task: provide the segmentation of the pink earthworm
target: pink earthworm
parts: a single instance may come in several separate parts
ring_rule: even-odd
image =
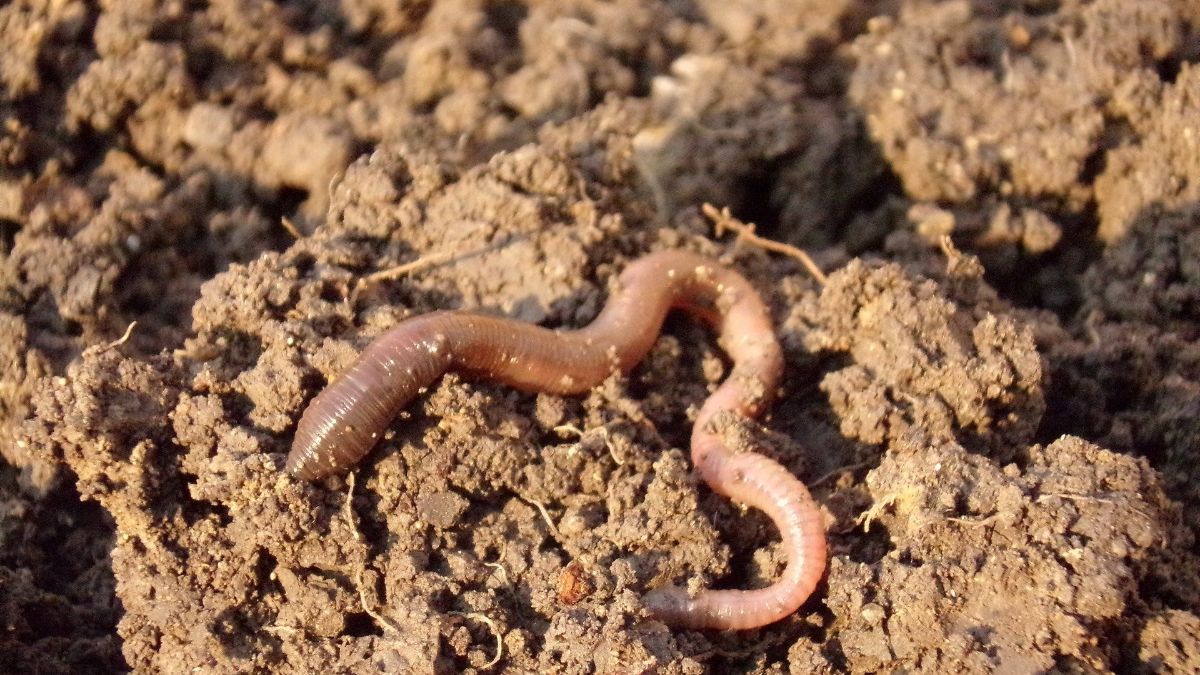
[[[652,589],[643,599],[650,616],[679,628],[729,630],[761,627],[790,615],[810,596],[826,568],[826,542],[819,510],[804,484],[778,463],[756,452],[731,452],[713,423],[717,414],[728,412],[746,418],[756,418],[770,404],[783,371],[783,357],[764,302],[744,277],[710,259],[681,250],[653,253],[631,263],[618,278],[618,289],[594,321],[579,330],[552,330],[514,320],[460,311],[435,312],[407,319],[374,340],[351,367],[314,398],[301,417],[285,469],[298,479],[313,480],[348,470],[370,451],[398,413],[449,369],[531,391],[563,395],[583,393],[603,382],[613,372],[629,373],[655,343],[666,314],[675,307],[697,316],[717,330],[719,343],[733,364],[732,373],[702,405],[691,434],[691,456],[697,472],[715,492],[764,511],[779,529],[788,561],[780,579],[765,588],[750,590],[704,590],[691,597],[683,588],[668,585]]]

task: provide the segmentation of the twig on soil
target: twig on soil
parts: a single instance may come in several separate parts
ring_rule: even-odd
[[[948,235],[943,235],[937,239],[939,247],[947,259],[953,261],[958,258],[961,258],[962,254],[953,242],[953,239]]]
[[[381,281],[395,279],[415,271],[427,268],[453,260],[460,252],[453,249],[449,249],[422,256],[403,264],[363,276],[358,282],[360,287],[370,285]]]
[[[356,576],[356,585],[362,609],[370,616],[383,628],[399,633],[400,627],[383,615],[375,611],[369,606],[363,584],[364,569],[359,569]],[[347,478],[348,486],[347,494],[344,504],[344,516],[356,542],[362,542],[362,535],[357,525],[352,506],[353,495],[356,484],[356,472],[351,472]]]
[[[948,521],[954,522],[973,527],[979,527],[988,525],[998,518],[999,514],[998,513],[994,513],[981,519],[975,520],[962,517],[946,517],[947,522]]]
[[[365,613],[372,617],[383,628],[396,633],[400,633],[400,627],[388,618],[374,610],[369,606],[364,588],[365,588],[363,581],[364,570],[359,569],[356,578],[356,583],[361,605]]]
[[[719,210],[710,204],[706,203],[701,206],[703,212],[714,224],[717,236],[722,236],[727,229],[736,233],[738,242],[747,241],[766,250],[782,254],[798,260],[818,283],[824,286],[827,282],[827,277],[803,249],[762,237],[756,234],[754,225],[745,223],[733,217],[727,207]]]
[[[466,613],[453,611],[448,613],[450,616],[460,618],[472,618],[487,624],[497,641],[497,650],[495,656],[487,663],[480,668],[488,669],[496,665],[501,659],[503,655],[504,644],[502,635],[495,621],[486,615],[478,613]]]
[[[293,222],[288,217],[284,216],[281,219],[281,225],[285,231],[286,231],[296,239],[304,239],[303,235]]]
[[[1052,492],[1047,492],[1038,496],[1035,501],[1040,503],[1052,498],[1057,498],[1065,500],[1115,504],[1113,500],[1107,498],[1090,495]]]
[[[497,562],[484,563],[485,566],[494,567],[498,569],[502,574],[503,578],[503,582],[505,586],[511,585],[511,577],[506,567],[500,562],[507,557],[508,541],[504,541],[501,550],[498,554],[497,558]]]
[[[1103,341],[1099,332],[1097,326],[1104,318],[1098,310],[1092,310],[1084,320],[1083,325],[1092,347],[1097,348],[1101,346]]]
[[[415,272],[450,262],[455,262],[486,253],[499,250],[519,241],[529,238],[530,234],[518,234],[509,236],[499,241],[468,251],[464,251],[454,248],[445,249],[421,256],[411,261],[386,269],[377,271],[359,278],[352,294],[352,298],[364,289],[382,281],[393,280]]]
[[[626,460],[618,455],[613,444],[609,442],[609,437],[607,432],[607,428],[604,428],[604,438],[605,446],[613,460],[617,466],[623,466]]]
[[[557,538],[559,534],[557,527],[554,523],[545,506],[542,502],[533,499],[519,494],[518,497],[534,506],[537,509],[548,526],[552,534]]]
[[[889,493],[881,498],[866,511],[857,518],[856,523],[862,524],[864,533],[869,532],[870,524],[877,518],[880,513],[894,504],[901,496],[897,493]]]
[[[129,324],[121,337],[108,343],[100,349],[101,352],[110,350],[125,344],[130,338],[132,333],[138,322],[135,320]]]
[[[459,261],[503,248],[514,242],[528,238],[528,235],[515,235],[489,245],[465,252],[454,248],[446,249],[422,256],[402,264],[359,277],[347,299],[352,304],[356,302],[359,294],[379,282],[393,280],[412,273],[447,263]]]
[[[504,567],[501,563],[495,562],[486,562],[482,564],[485,566],[494,568],[498,570],[503,578],[504,585],[507,586],[511,584],[510,578],[506,567]]]
[[[356,483],[356,473],[352,471],[347,478],[348,488],[344,506],[345,518],[356,542],[362,542],[362,536],[358,528],[352,505],[352,501]]]
[[[618,456],[609,439],[608,427],[602,426],[599,430],[604,439],[605,447],[616,464],[619,466],[624,466],[624,460]],[[553,430],[561,435],[573,434],[577,436],[582,440],[585,432],[574,424],[568,423],[554,427]]]
[[[583,437],[584,431],[575,425],[569,423],[556,426],[552,430],[561,435],[573,434],[579,437]]]

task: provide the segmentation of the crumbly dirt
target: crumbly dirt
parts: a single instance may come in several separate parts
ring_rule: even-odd
[[[553,673],[1196,672],[1200,663],[1200,321],[1200,6],[1185,0],[734,0],[682,2],[259,2],[170,3],[21,0],[0,6],[0,500],[0,650],[19,672],[526,672]],[[723,258],[764,291],[786,352],[787,375],[779,400],[761,423],[738,426],[738,436],[810,483],[829,530],[829,574],[802,611],[772,626],[735,635],[671,630],[645,617],[641,594],[664,581],[739,588],[768,583],[785,564],[770,521],[714,495],[691,474],[686,449],[691,417],[728,368],[710,335],[690,321],[672,319],[643,365],[580,398],[527,394],[449,374],[410,408],[355,473],[307,485],[280,471],[304,404],[371,339],[404,317],[441,308],[477,309],[553,327],[582,326],[598,313],[622,267],[645,251],[681,247]],[[797,262],[715,232],[698,208],[706,200],[758,225],[760,234],[807,247],[829,276],[821,285]]]

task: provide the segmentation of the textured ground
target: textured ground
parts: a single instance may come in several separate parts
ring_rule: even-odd
[[[24,672],[532,672],[551,673],[1196,672],[1200,665],[1200,366],[1200,67],[1200,5],[1182,0],[743,0],[542,2],[315,0],[297,3],[16,0],[0,6],[0,522],[0,648]],[[712,494],[691,476],[685,451],[690,417],[727,368],[710,336],[687,320],[673,320],[642,367],[579,398],[530,395],[449,375],[413,406],[351,481],[298,484],[279,471],[304,403],[370,339],[404,316],[437,308],[477,308],[551,326],[579,326],[592,319],[624,264],[645,251],[679,246],[724,258],[763,289],[778,324],[788,368],[783,395],[751,440],[811,484],[831,534],[829,577],[797,615],[765,629],[734,635],[672,631],[645,618],[638,598],[657,582],[695,577],[729,587],[766,583],[783,565],[771,523]],[[697,207],[725,206],[769,236],[808,248],[830,276],[822,286],[795,261],[719,235]],[[409,274],[373,276],[424,255],[445,261]]]

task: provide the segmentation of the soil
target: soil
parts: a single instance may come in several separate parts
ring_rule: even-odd
[[[758,0],[507,2],[212,2],[18,0],[0,6],[0,585],[0,651],[18,672],[529,672],[552,673],[1197,672],[1200,661],[1200,253],[1200,5],[1183,0]],[[742,433],[811,484],[830,533],[830,571],[815,596],[793,617],[759,630],[724,634],[671,630],[645,616],[639,597],[664,580],[736,588],[767,583],[783,566],[775,530],[765,518],[714,495],[691,475],[686,452],[691,417],[727,367],[703,328],[674,318],[642,366],[580,398],[531,395],[450,374],[407,411],[357,472],[312,485],[280,471],[303,405],[370,340],[402,317],[439,308],[474,308],[554,327],[580,326],[597,314],[622,266],[646,251],[678,247],[721,257],[761,287],[778,322],[789,374],[772,414]],[[808,249],[829,276],[821,285],[795,260],[715,232],[698,207],[707,201],[757,225],[759,233]]]

